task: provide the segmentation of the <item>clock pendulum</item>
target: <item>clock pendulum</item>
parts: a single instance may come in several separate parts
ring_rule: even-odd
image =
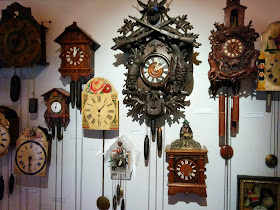
[[[2,157],[0,160],[0,200],[4,199],[3,198],[4,192],[4,180],[3,176],[2,163]]]
[[[32,75],[33,73],[33,89],[32,93],[33,97],[31,98],[29,98],[29,113],[37,113],[38,103],[38,99],[34,97],[35,95],[35,78],[34,67],[31,69],[33,70]],[[29,82],[28,78],[27,79],[28,81],[28,92],[29,90]],[[27,71],[27,78],[28,77],[28,73]]]
[[[110,208],[110,202],[108,198],[104,196],[104,174],[105,158],[104,154],[105,144],[105,130],[103,130],[103,151],[102,149],[103,153],[101,154],[103,154],[102,171],[102,196],[100,196],[97,200],[97,207],[101,210],[106,210]]]
[[[13,151],[14,150],[11,150],[10,154],[11,152],[10,159],[10,164],[11,162],[10,168],[11,172],[10,170],[9,185],[9,193],[11,194],[13,193],[15,180],[12,169],[12,163],[13,157],[12,159],[13,155],[12,157]]]

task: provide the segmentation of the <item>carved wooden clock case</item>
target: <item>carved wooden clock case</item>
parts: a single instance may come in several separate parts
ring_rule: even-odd
[[[88,78],[93,72],[94,53],[100,46],[92,37],[79,27],[78,27],[76,22],[73,22],[73,24],[65,28],[64,32],[55,39],[54,41],[61,45],[61,52],[60,56],[61,60],[61,67],[58,69],[62,77],[70,76],[72,81],[70,84],[71,102],[72,107],[74,108],[76,103],[78,109],[82,108],[81,107],[81,81],[78,80],[82,77]]]

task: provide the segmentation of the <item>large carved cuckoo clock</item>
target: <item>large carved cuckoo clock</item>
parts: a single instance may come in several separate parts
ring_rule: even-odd
[[[46,103],[47,109],[44,115],[48,128],[52,130],[52,136],[54,139],[55,135],[55,128],[57,128],[57,139],[62,141],[63,135],[62,127],[65,131],[68,125],[70,120],[69,107],[70,93],[67,91],[61,88],[54,88],[42,95],[43,96]]]
[[[0,23],[0,67],[8,68],[15,67],[13,68],[22,67],[32,67],[37,64],[46,65],[46,36],[45,36],[47,28],[36,21],[31,14],[31,9],[26,7],[21,6],[20,4],[15,2],[2,11],[2,17]]]
[[[165,7],[166,1],[149,0],[146,4],[140,1],[137,1],[142,8],[141,12],[142,16],[139,18],[129,16],[130,19],[124,19],[124,25],[117,31],[122,35],[113,39],[116,44],[111,48],[115,50],[119,49],[129,56],[125,64],[127,69],[125,85],[123,92],[125,96],[123,103],[139,116],[147,116],[151,123],[151,129],[153,136],[156,132],[156,119],[165,114],[173,114],[177,112],[185,106],[185,97],[191,94],[193,86],[193,65],[192,56],[194,47],[198,48],[200,44],[196,42],[198,35],[190,32],[193,27],[187,20],[187,16],[185,15],[173,18],[168,15],[169,8]]]
[[[209,70],[208,75],[211,85],[210,90],[215,98],[218,91],[218,89],[221,93],[219,97],[219,127],[220,145],[226,152],[221,155],[225,158],[229,158],[233,154],[232,149],[228,144],[227,140],[228,136],[228,127],[230,127],[232,133],[238,133],[239,109],[239,91],[242,78],[243,79],[256,78],[257,73],[256,62],[259,55],[259,51],[255,50],[254,43],[259,36],[252,27],[251,21],[246,27],[244,24],[245,11],[246,7],[240,4],[240,0],[227,0],[226,6],[224,9],[224,24],[214,23],[216,29],[211,31],[210,40],[212,50],[209,55],[210,72]],[[229,112],[228,110],[228,99],[229,93],[228,89],[232,90],[233,94],[233,106]],[[231,111],[231,124],[228,126],[228,116]]]
[[[54,41],[61,45],[61,52],[60,57],[62,62],[59,71],[62,77],[70,76],[72,80],[70,84],[71,102],[72,107],[74,108],[76,103],[77,108],[80,109],[81,107],[81,89],[82,81],[78,80],[82,77],[88,78],[93,72],[94,53],[100,46],[92,37],[79,27],[78,27],[76,22],[73,22],[73,24],[65,28],[64,32],[55,39]]]

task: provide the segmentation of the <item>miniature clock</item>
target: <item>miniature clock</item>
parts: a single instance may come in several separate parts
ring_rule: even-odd
[[[6,119],[4,114],[0,113],[0,158],[4,157],[8,152],[9,147],[11,142],[11,139],[10,134],[8,128],[9,130],[10,125],[9,121]]]
[[[118,122],[119,118],[118,113],[118,94],[115,90],[113,85],[106,79],[101,77],[97,77],[88,81],[82,94],[82,120],[84,129],[103,130],[118,130]]]
[[[59,71],[62,77],[70,76],[72,81],[70,84],[70,92],[76,96],[71,97],[71,102],[73,109],[77,100],[77,108],[81,108],[80,102],[81,98],[80,96],[81,92],[81,81],[77,81],[82,77],[88,78],[93,72],[94,53],[100,46],[92,37],[79,27],[78,27],[76,22],[73,22],[73,24],[65,28],[64,32],[55,39],[54,41],[61,45],[61,52],[60,57],[62,62]]]
[[[0,44],[0,67],[31,67],[37,64],[46,65],[46,45],[45,34],[47,28],[40,24],[35,20],[31,14],[31,9],[24,7],[19,4],[15,2],[2,11],[2,18],[0,22]]]
[[[48,148],[48,143],[46,135],[42,130],[36,127],[30,127],[23,130],[20,135],[17,141],[16,148],[15,161],[14,172],[17,174],[27,175],[42,176],[46,176],[46,169],[47,161],[49,153]]]
[[[64,89],[58,88],[54,88],[41,96],[43,96],[47,106],[47,109],[44,115],[48,128],[52,130],[52,135],[54,139],[55,133],[55,128],[57,128],[57,137],[60,141],[63,137],[62,132],[63,127],[65,131],[68,125],[70,120],[69,117],[69,99],[70,95],[69,92],[65,91]]]
[[[257,90],[260,91],[280,91],[280,21],[276,21],[278,22],[271,23],[266,30],[262,35],[261,54],[259,58],[259,62],[258,71],[259,69],[258,83]]]

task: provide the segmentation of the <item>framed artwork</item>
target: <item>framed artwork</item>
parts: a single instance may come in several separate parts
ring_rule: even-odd
[[[238,210],[280,210],[280,177],[270,177],[252,176],[238,175],[237,178],[238,184],[237,182],[238,190]]]

